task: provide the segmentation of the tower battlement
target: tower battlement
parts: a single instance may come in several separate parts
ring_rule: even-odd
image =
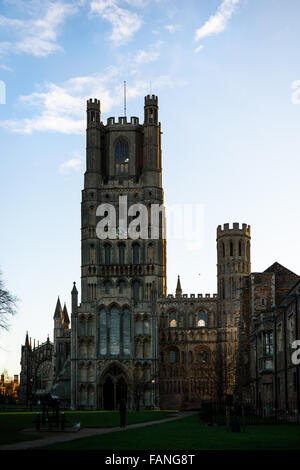
[[[229,223],[225,223],[222,227],[220,224],[217,228],[217,237],[219,237],[225,235],[246,235],[250,237],[251,228],[250,225],[243,223],[241,227],[239,223],[233,223],[232,228],[230,228],[230,224]]]
[[[130,120],[128,121],[126,116],[121,116],[123,117],[118,117],[118,121],[117,122],[115,117],[109,117],[107,120],[107,126],[122,126],[127,125],[134,126],[138,126],[140,125],[139,120],[139,118],[134,116],[130,117]]]
[[[87,99],[87,109],[89,110],[93,109],[94,110],[98,110],[99,112],[100,108],[100,100],[99,100],[95,98],[94,101],[91,97],[88,101]]]
[[[157,96],[152,94],[153,95],[149,95],[145,96],[145,106],[148,105],[152,105],[157,106],[158,104],[158,98]]]

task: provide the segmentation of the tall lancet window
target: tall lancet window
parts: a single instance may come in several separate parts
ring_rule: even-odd
[[[132,248],[133,252],[133,264],[139,264],[140,262],[140,248],[138,244],[134,244]]]
[[[205,327],[207,322],[207,317],[205,311],[199,311],[198,313],[197,326],[200,327]]]
[[[130,355],[130,313],[128,309],[124,309],[122,318],[123,322],[122,326],[123,332],[123,354],[126,355]]]
[[[120,244],[119,247],[119,263],[120,265],[124,265],[125,263],[125,246],[124,244]]]
[[[123,139],[119,139],[116,144],[115,149],[115,157],[116,169],[116,173],[120,175],[129,173],[128,172],[129,158],[129,146],[127,141]]]
[[[113,355],[118,355],[120,352],[120,315],[119,311],[117,307],[113,306],[110,311],[110,340],[109,338],[110,344],[110,354]]]
[[[105,264],[107,265],[111,264],[111,246],[107,244],[106,244],[104,248],[105,252]]]
[[[107,329],[106,310],[101,308],[100,312],[99,331],[99,351],[101,355],[106,355],[107,353]]]

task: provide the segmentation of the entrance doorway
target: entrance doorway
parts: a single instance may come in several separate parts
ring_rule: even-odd
[[[99,390],[100,394],[99,399],[99,405],[100,409],[109,410],[117,410],[120,403],[123,398],[127,404],[128,394],[127,377],[121,368],[117,366],[112,366],[104,375],[101,379],[100,384]]]
[[[116,387],[116,399],[117,407],[121,402],[124,398],[127,403],[127,385],[123,377],[120,377],[117,382]]]
[[[114,408],[114,384],[111,378],[111,377],[108,376],[104,384],[103,389],[103,393],[104,409],[107,410],[113,410]]]

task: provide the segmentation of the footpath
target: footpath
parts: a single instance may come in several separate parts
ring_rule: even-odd
[[[57,432],[53,431],[51,432],[43,431],[38,432],[34,429],[26,430],[32,436],[42,437],[35,440],[19,442],[11,444],[0,445],[0,450],[26,450],[49,446],[50,445],[62,442],[66,442],[93,436],[106,434],[116,432],[140,428],[157,424],[160,424],[175,421],[192,415],[197,412],[193,411],[191,412],[180,412],[174,417],[128,425],[125,429],[120,427],[100,428],[81,428],[77,433],[67,432]]]

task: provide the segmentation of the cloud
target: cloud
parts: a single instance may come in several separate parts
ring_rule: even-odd
[[[135,61],[134,62],[139,65],[139,64],[151,62],[156,61],[160,54],[160,48],[163,42],[161,41],[157,41],[157,42],[149,47],[148,50],[141,50],[136,53]]]
[[[86,121],[85,112],[87,99],[97,97],[101,99],[101,111],[106,113],[111,111],[114,106],[118,106],[121,110],[121,105],[123,101],[123,90],[121,77],[124,72],[114,67],[110,67],[105,74],[95,74],[88,76],[74,77],[61,84],[45,83],[43,91],[36,91],[28,95],[19,97],[19,109],[25,109],[26,113],[31,112],[34,116],[17,119],[11,119],[0,121],[0,127],[14,133],[31,134],[34,132],[57,132],[65,134],[83,134],[86,126]],[[127,96],[128,100],[147,94],[150,82],[136,79],[134,83],[127,88]],[[174,86],[174,82],[167,76],[159,76],[152,83],[153,90],[158,90],[164,87],[170,87]],[[35,107],[39,112],[35,114],[34,111]],[[181,85],[177,83],[176,86]]]
[[[0,69],[5,71],[10,72],[12,71],[12,69],[4,64],[0,64]]]
[[[228,22],[231,18],[240,0],[224,0],[218,8],[216,14],[210,17],[203,26],[196,30],[195,38],[196,42],[205,37],[215,34],[219,34],[227,28]]]
[[[168,25],[166,25],[165,28],[168,32],[173,33],[178,30],[180,29],[180,25],[170,24]]]
[[[24,53],[33,55],[39,57],[43,57],[55,52],[62,51],[62,47],[57,43],[57,39],[60,27],[68,16],[77,12],[77,3],[66,3],[58,2],[49,4],[43,16],[41,15],[25,20],[15,19],[6,17],[0,15],[0,29],[4,29],[10,32],[16,38],[9,42],[0,42],[0,54],[15,53]]]
[[[205,47],[203,45],[199,45],[195,50],[195,53],[201,52],[199,51],[201,50]]]
[[[140,28],[142,24],[142,20],[139,15],[127,9],[121,8],[117,5],[117,0],[95,0],[90,3],[91,12],[110,22],[112,26],[112,33],[110,38],[117,46],[128,42],[132,37]]]
[[[62,163],[59,167],[59,171],[61,174],[65,174],[69,173],[73,171],[79,171],[81,168],[82,163],[82,159],[81,155],[75,152],[74,154],[74,158],[68,160]]]

